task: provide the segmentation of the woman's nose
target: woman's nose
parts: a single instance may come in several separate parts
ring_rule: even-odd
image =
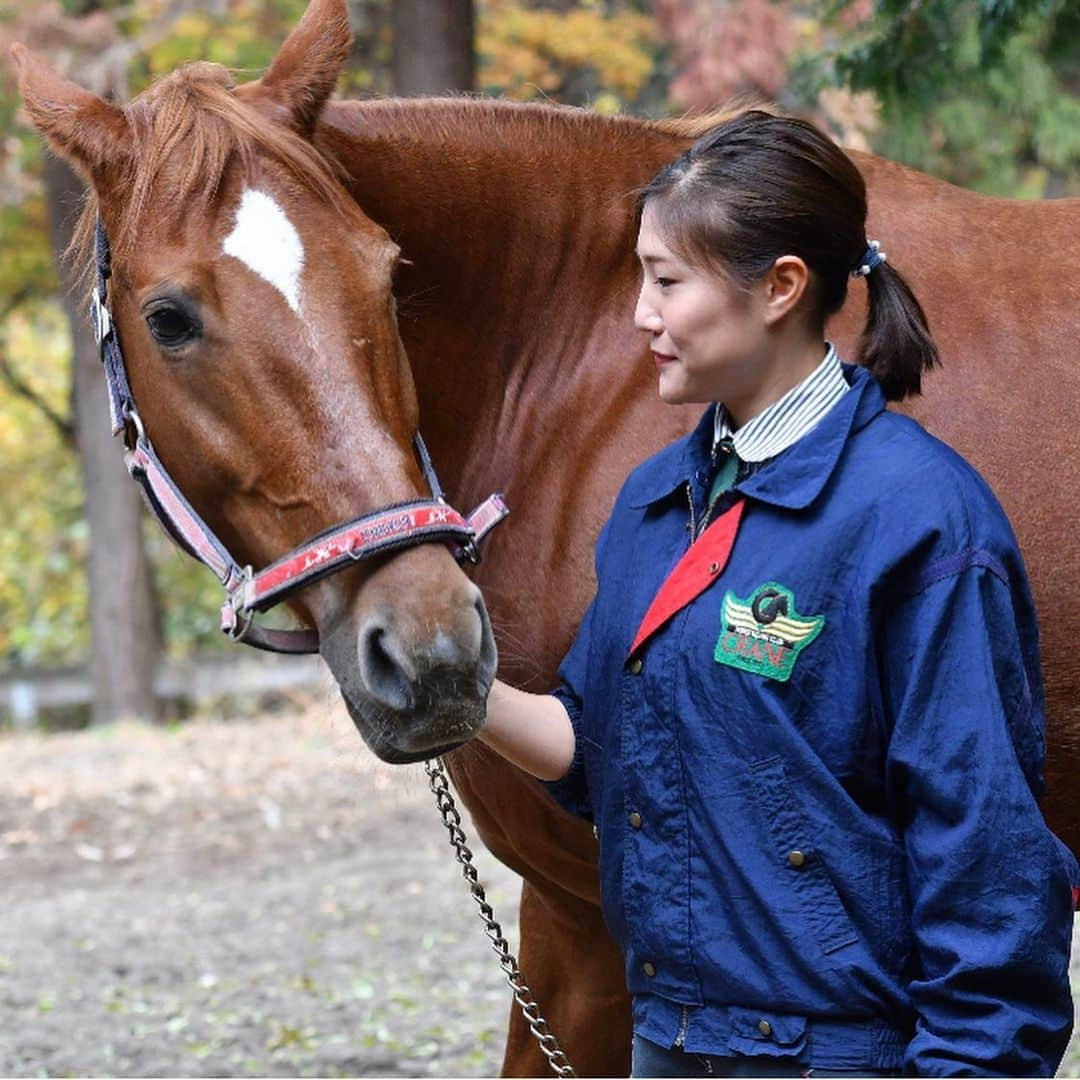
[[[637,329],[648,332],[655,335],[661,333],[663,329],[663,323],[659,314],[653,306],[648,302],[643,289],[639,295],[634,314],[634,324]]]

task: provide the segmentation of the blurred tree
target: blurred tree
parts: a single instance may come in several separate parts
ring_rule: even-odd
[[[809,52],[798,68],[796,80],[812,89],[828,82],[874,93],[881,104],[881,129],[874,147],[888,156],[963,185],[993,193],[1036,197],[1080,192],[1080,6],[1069,0],[923,0],[915,5],[903,0],[880,0],[872,5],[865,0],[818,0],[821,22],[820,48]]]
[[[794,45],[791,4],[768,0],[732,0],[720,3],[703,3],[698,0],[654,0],[653,7],[658,29],[672,44],[676,73],[670,84],[671,101],[682,108],[710,108],[738,95],[757,95],[767,99],[778,98],[787,80],[789,59]]]
[[[71,369],[68,327],[57,304],[23,297],[3,321],[3,360],[29,388],[34,399],[0,391],[0,514],[5,525],[0,530],[0,653],[8,663],[66,660],[85,651],[87,618],[82,569],[85,561],[86,527],[82,511],[82,490],[73,438],[45,418],[41,404],[70,427],[67,415]]]
[[[140,497],[127,472],[110,429],[107,394],[96,342],[88,328],[84,302],[70,269],[64,264],[62,306],[68,320],[73,344],[72,396],[75,438],[82,470],[85,517],[89,527],[87,569],[91,634],[91,664],[94,686],[93,720],[97,724],[129,719],[152,720],[158,715],[154,684],[161,647],[156,600],[150,566],[142,539]],[[49,218],[49,233],[55,258],[60,263],[73,235],[83,184],[56,156],[45,157],[44,177]]]
[[[962,185],[998,194],[1035,197],[1080,192],[1080,7],[1066,0],[795,0],[653,0],[658,27],[671,45],[676,71],[670,87],[675,104],[700,110],[718,106],[736,93],[754,92],[795,110],[812,112],[847,144],[867,148]]]
[[[643,4],[614,0],[604,3],[521,2],[517,0],[487,0],[481,5],[477,49],[480,59],[479,86],[486,92],[526,100],[547,95],[567,104],[588,105],[601,112],[613,112],[628,107],[646,109],[666,106],[666,90],[658,60],[659,49],[652,18],[645,13]]]
[[[391,73],[393,58],[393,14],[388,0],[348,0],[350,23],[353,33],[353,47],[339,87],[343,96],[353,96],[366,92],[391,93]]]
[[[398,94],[408,96],[473,90],[475,81],[474,35],[475,19],[473,0],[396,0],[393,4],[393,85]]]
[[[38,166],[42,152],[36,133],[14,126],[17,98],[9,82],[0,86],[0,124],[5,136],[0,146],[0,242],[6,255],[0,262],[0,514],[5,526],[0,532],[0,654],[7,662],[67,659],[85,645],[86,604],[79,570],[85,554],[80,488],[70,403],[70,345],[63,316],[54,300],[60,286],[48,239],[47,210]]]
[[[55,264],[60,267],[61,303],[68,320],[72,344],[71,422],[82,471],[85,513],[90,539],[87,555],[92,669],[95,691],[93,716],[96,723],[128,718],[152,719],[157,713],[153,684],[160,647],[153,582],[142,539],[140,499],[128,478],[110,432],[104,377],[82,301],[63,256],[71,240],[83,190],[82,182],[57,158],[48,153],[42,160],[40,176],[48,226],[47,236]],[[81,0],[67,5],[74,15],[55,4],[40,6],[10,26],[33,47],[46,51],[60,68],[78,67],[83,85],[105,97],[123,96],[126,56],[112,19],[100,3]]]

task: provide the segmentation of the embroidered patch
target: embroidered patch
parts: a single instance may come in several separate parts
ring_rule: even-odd
[[[825,623],[825,615],[806,617],[797,613],[793,592],[777,582],[768,582],[755,590],[748,599],[742,600],[729,590],[725,595],[722,607],[722,630],[715,646],[714,659],[719,662],[779,681],[787,681],[800,654],[819,634]]]

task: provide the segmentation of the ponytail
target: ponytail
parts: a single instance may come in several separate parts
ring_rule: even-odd
[[[897,401],[909,395],[921,393],[921,374],[939,364],[939,354],[931,335],[924,311],[903,277],[885,260],[865,275],[868,289],[868,311],[866,323],[856,348],[855,362],[869,369],[881,386],[887,401]]]

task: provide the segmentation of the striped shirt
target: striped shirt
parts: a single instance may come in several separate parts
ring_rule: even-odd
[[[736,454],[743,462],[760,463],[777,456],[809,432],[849,389],[835,347],[827,342],[827,351],[820,365],[810,375],[733,433],[727,411],[721,403],[716,410],[714,446],[724,439],[731,439]]]

